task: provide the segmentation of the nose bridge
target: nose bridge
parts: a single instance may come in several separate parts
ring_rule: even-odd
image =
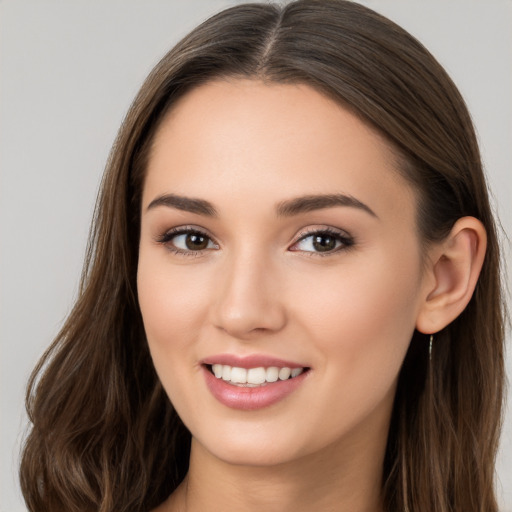
[[[215,325],[235,337],[243,338],[257,331],[278,331],[284,326],[286,319],[282,296],[278,292],[279,271],[275,262],[267,251],[247,245],[231,252],[224,262],[219,279],[220,280],[214,314]]]

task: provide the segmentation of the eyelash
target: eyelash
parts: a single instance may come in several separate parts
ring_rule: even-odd
[[[168,230],[156,239],[157,243],[164,245],[170,252],[186,257],[199,257],[206,250],[183,250],[178,248],[171,243],[174,238],[181,235],[198,235],[206,238],[218,246],[214,241],[207,233],[196,227],[188,226],[182,226],[184,227],[175,228]]]
[[[330,250],[323,253],[319,251],[301,251],[298,249],[288,249],[294,252],[303,252],[312,257],[326,257],[351,248],[355,242],[353,238],[346,232],[329,227],[321,228],[309,229],[300,233],[298,239],[290,246],[293,247],[313,236],[317,236],[326,235],[335,239],[335,242],[341,244],[333,250]],[[205,232],[197,227],[187,226],[176,228],[168,230],[156,239],[157,243],[161,244],[166,246],[168,250],[175,254],[186,257],[197,257],[202,255],[208,249],[196,250],[184,250],[172,245],[172,240],[176,237],[182,235],[198,235],[206,238],[218,247],[218,244]]]
[[[300,233],[297,241],[293,243],[292,247],[309,238],[315,236],[327,235],[328,236],[334,238],[335,242],[339,242],[340,246],[332,250],[327,251],[324,253],[317,251],[302,251],[312,257],[327,257],[349,249],[353,246],[355,242],[354,238],[345,232],[331,227],[326,227],[324,228],[310,228]]]

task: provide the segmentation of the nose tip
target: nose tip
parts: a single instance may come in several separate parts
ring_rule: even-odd
[[[276,305],[264,304],[260,307],[252,305],[238,303],[230,307],[226,305],[220,314],[217,318],[216,326],[221,330],[236,338],[241,339],[249,338],[261,333],[269,333],[279,331],[285,323],[284,318],[284,314],[278,309]]]
[[[268,266],[257,265],[255,269],[248,264],[241,264],[236,268],[232,268],[219,288],[216,304],[214,308],[214,325],[219,329],[238,339],[251,339],[259,334],[266,333],[275,333],[282,329],[286,323],[286,314],[281,294],[277,292],[278,281],[273,279],[271,271]]]

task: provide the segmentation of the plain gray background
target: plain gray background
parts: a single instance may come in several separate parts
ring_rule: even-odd
[[[17,458],[26,420],[23,411],[24,387],[33,365],[57,332],[75,297],[88,230],[100,176],[118,127],[136,91],[151,68],[178,39],[213,12],[238,2],[218,0],[101,0],[50,1],[0,0],[0,332],[1,348],[0,512],[25,511],[17,485]],[[465,97],[475,120],[490,183],[495,195],[495,207],[507,232],[512,234],[512,178],[510,170],[512,159],[512,0],[369,0],[361,2],[392,18],[420,39],[449,71]],[[509,411],[505,423],[498,466],[502,510],[512,512],[512,417]],[[508,372],[512,376],[512,360],[508,353]],[[510,247],[506,244],[506,259],[510,260]]]

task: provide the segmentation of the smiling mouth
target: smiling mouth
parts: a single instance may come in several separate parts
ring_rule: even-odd
[[[249,369],[221,364],[207,364],[206,367],[216,378],[234,386],[241,387],[260,387],[280,381],[290,380],[308,371],[307,367],[298,368],[280,367],[258,367]]]

